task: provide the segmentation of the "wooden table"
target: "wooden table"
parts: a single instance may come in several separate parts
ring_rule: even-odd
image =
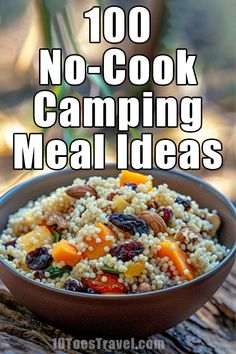
[[[236,299],[236,265],[225,282],[210,301],[195,314],[187,320],[161,334],[157,334],[150,338],[163,340],[165,344],[165,350],[155,351],[148,351],[143,350],[139,351],[125,351],[125,353],[184,353],[213,354],[231,354],[235,352],[236,344],[235,325]],[[74,350],[53,350],[53,338],[63,337],[67,338],[72,336],[60,330],[40,321],[36,316],[20,305],[14,297],[9,293],[0,281],[0,353],[7,354],[12,354],[27,353],[34,354],[51,353],[105,353],[101,350],[94,351],[82,350],[78,351]],[[118,351],[112,351],[111,353],[118,353]]]

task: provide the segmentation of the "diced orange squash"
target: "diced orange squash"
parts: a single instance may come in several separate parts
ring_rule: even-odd
[[[53,259],[58,262],[63,261],[68,265],[73,267],[74,266],[82,259],[82,255],[78,255],[78,251],[77,248],[66,240],[64,239],[62,239],[56,244],[53,250],[52,255]]]
[[[113,199],[113,203],[112,203],[114,211],[118,213],[123,213],[124,209],[130,205],[122,196],[116,195]]]
[[[93,250],[89,250],[88,247],[84,253],[84,256],[88,258],[89,259],[97,259],[107,254],[110,251],[105,249],[107,247],[111,248],[113,244],[113,240],[108,240],[107,241],[106,236],[111,236],[116,237],[115,233],[105,225],[101,223],[99,223],[95,226],[101,229],[101,231],[96,235],[98,236],[94,238],[90,241],[86,240],[86,238],[84,238],[84,244],[85,242],[88,246],[93,248]],[[97,243],[95,238],[99,238],[102,242]]]
[[[139,260],[141,261],[131,263],[128,267],[126,272],[125,273],[124,272],[125,276],[130,277],[139,276],[141,274],[145,267],[145,262],[143,260]]]
[[[54,237],[46,226],[37,226],[35,229],[28,233],[24,235],[19,237],[16,241],[20,248],[21,247],[28,252],[29,252],[37,248],[41,247],[48,244],[50,245],[53,243]]]
[[[138,173],[130,171],[124,170],[122,170],[120,176],[119,174],[119,178],[120,186],[124,186],[127,183],[134,183],[137,185],[141,184],[145,184],[150,181],[150,185],[149,190],[151,190],[153,186],[152,181],[148,176]]]
[[[194,277],[194,273],[192,268],[187,262],[187,254],[174,242],[160,242],[161,249],[157,251],[157,256],[161,258],[168,256],[169,260],[173,261],[174,265],[180,276],[185,278],[187,280],[192,280]]]

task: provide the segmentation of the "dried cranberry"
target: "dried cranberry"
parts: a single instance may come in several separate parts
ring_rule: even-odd
[[[172,210],[170,209],[172,208],[161,207],[158,209],[158,213],[162,218],[165,222],[167,222],[172,218],[173,214]]]
[[[43,270],[36,270],[34,273],[34,279],[40,279],[40,280],[44,278],[46,278],[45,273]]]
[[[53,259],[51,255],[49,253],[47,248],[45,247],[40,247],[42,248],[37,248],[27,254],[25,261],[29,268],[33,270],[41,270],[46,268],[49,266]]]
[[[13,239],[15,240],[12,240],[8,242],[4,243],[5,248],[7,248],[9,246],[15,247],[16,243],[16,240],[18,239]]]
[[[109,217],[109,221],[116,226],[126,232],[128,232],[133,235],[137,233],[141,235],[142,234],[147,232],[149,228],[148,224],[143,220],[133,215],[124,214],[118,213],[114,213]]]
[[[126,186],[127,186],[132,188],[132,190],[136,190],[137,189],[137,185],[134,183],[128,182],[123,185]]]
[[[184,207],[185,211],[187,211],[191,209],[191,205],[192,203],[190,199],[183,199],[182,197],[178,196],[175,201],[178,204],[182,204]]]
[[[117,257],[117,259],[121,260],[124,262],[128,261],[132,259],[136,256],[143,252],[144,248],[140,242],[134,241],[130,241],[132,242],[122,244],[115,247],[110,250],[110,254],[113,256]]]

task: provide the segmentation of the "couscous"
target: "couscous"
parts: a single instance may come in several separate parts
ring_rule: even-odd
[[[71,186],[61,187],[47,196],[42,196],[35,201],[31,201],[17,212],[9,217],[8,225],[0,237],[0,256],[12,267],[29,278],[47,285],[72,291],[88,293],[119,294],[138,293],[168,288],[191,280],[205,273],[217,265],[226,255],[228,251],[217,239],[217,231],[220,226],[220,218],[216,210],[201,209],[190,196],[182,195],[171,189],[165,184],[154,186],[152,177],[129,171],[122,171],[117,178],[90,177],[88,180],[76,179]]]

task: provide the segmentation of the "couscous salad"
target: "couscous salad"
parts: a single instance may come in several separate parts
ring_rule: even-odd
[[[9,217],[9,223],[0,238],[0,255],[9,265],[29,278],[47,285],[76,292],[106,294],[118,294],[139,293],[168,288],[188,281],[205,273],[217,265],[226,255],[228,251],[217,239],[217,231],[220,226],[220,218],[216,210],[203,209],[189,196],[180,194],[176,191],[169,189],[166,184],[154,185],[152,177],[129,171],[122,171],[117,178],[90,177],[86,180],[77,178],[71,186],[58,188],[48,196],[42,196],[35,201],[29,201],[27,205]]]

